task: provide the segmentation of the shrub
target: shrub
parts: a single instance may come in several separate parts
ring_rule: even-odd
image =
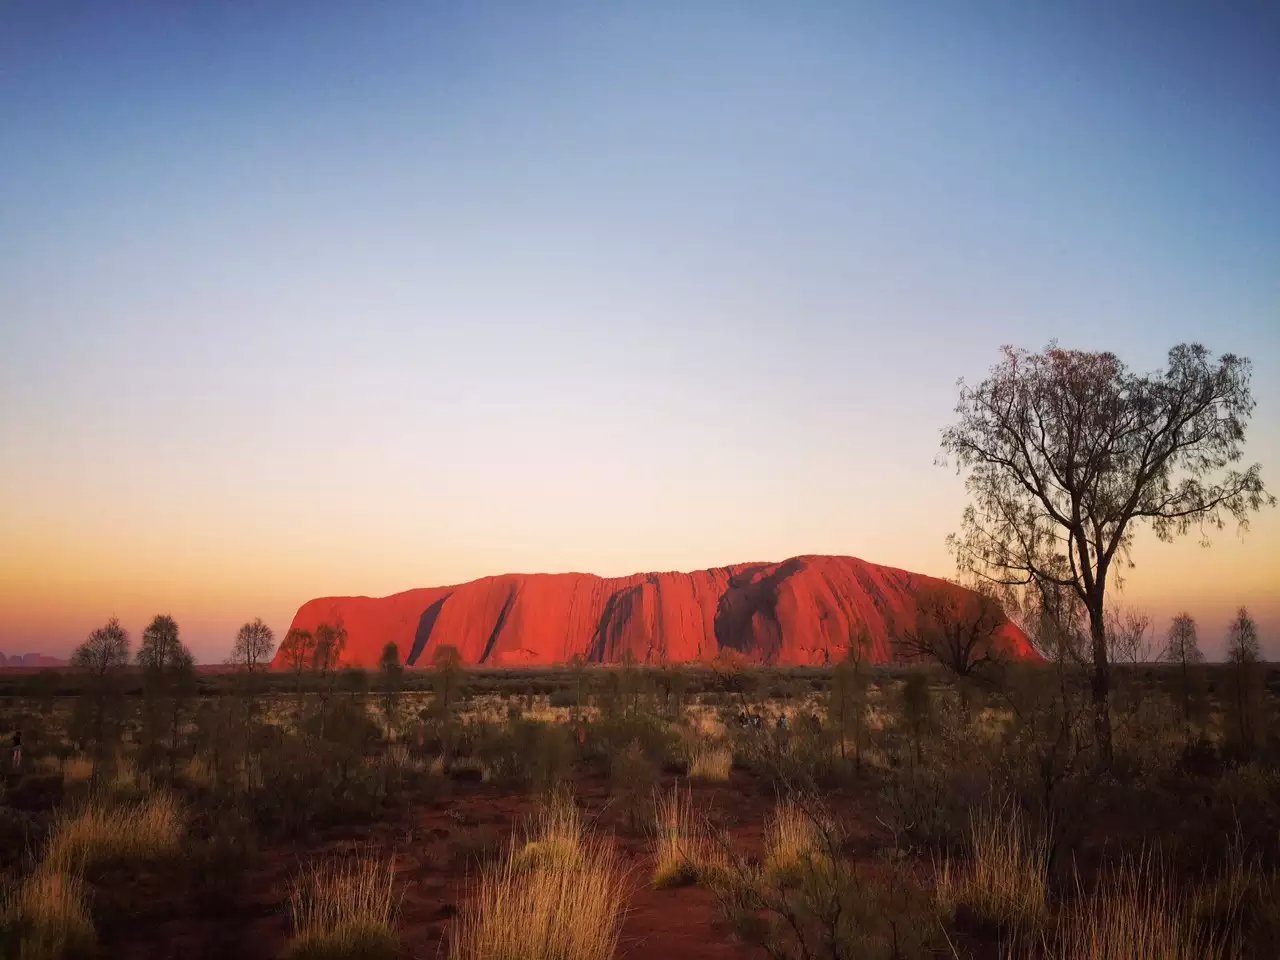
[[[8,899],[0,919],[0,954],[19,957],[23,960],[50,960],[90,956],[94,948],[94,930],[89,917],[85,887],[79,874],[64,872],[42,864],[18,886]]]
[[[393,926],[399,903],[394,880],[394,861],[369,854],[310,866],[295,881],[290,900],[290,912],[295,936],[284,955],[295,960],[379,960],[396,957],[399,941]]]
[[[595,838],[582,840],[578,857],[570,859],[555,856],[536,863],[519,863],[519,851],[513,843],[503,861],[487,869],[481,876],[476,894],[462,909],[452,928],[449,955],[453,960],[607,960],[613,956],[618,942],[625,896],[624,873],[613,845]]]
[[[181,805],[170,793],[156,793],[139,802],[113,808],[97,805],[87,806],[77,814],[63,817],[55,825],[46,847],[45,863],[55,870],[65,872],[111,865],[126,865],[165,859],[178,854],[184,817]]]
[[[653,790],[658,778],[658,768],[646,754],[638,741],[632,741],[627,747],[613,758],[610,774],[613,794],[633,830],[637,830],[648,819]]]
[[[676,784],[670,793],[655,797],[655,865],[651,880],[655,888],[673,887],[696,882],[715,883],[726,873],[728,866],[726,849],[712,837],[706,825],[694,812],[690,791],[681,791]]]

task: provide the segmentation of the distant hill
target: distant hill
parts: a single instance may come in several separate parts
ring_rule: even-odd
[[[563,663],[578,655],[593,663],[669,663],[709,661],[728,651],[752,664],[825,664],[841,660],[855,636],[867,636],[871,661],[883,663],[895,659],[890,639],[903,627],[915,624],[924,591],[952,591],[966,602],[977,595],[943,580],[842,556],[801,556],[779,563],[749,563],[688,573],[644,573],[609,579],[587,574],[513,574],[485,578],[456,586],[415,589],[384,598],[334,597],[307,601],[298,611],[291,626],[312,631],[321,623],[343,623],[348,635],[341,662],[373,668],[386,642],[395,642],[407,666],[430,666],[433,650],[445,645],[456,647],[465,663],[513,667]],[[1000,644],[1015,658],[1037,658],[1021,631],[1010,622],[1000,632]],[[274,667],[285,666],[278,652]]]
[[[0,651],[0,668],[43,668],[64,667],[68,665],[68,661],[63,659],[48,656],[43,654],[33,653],[6,655]]]

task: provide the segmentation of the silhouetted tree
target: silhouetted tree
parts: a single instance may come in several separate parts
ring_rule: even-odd
[[[968,475],[965,483],[973,502],[964,513],[962,531],[951,540],[961,566],[1002,584],[1062,587],[1072,591],[1086,611],[1089,626],[1093,723],[1100,763],[1111,764],[1110,673],[1105,620],[1107,588],[1115,565],[1127,562],[1136,525],[1147,521],[1160,539],[1171,539],[1195,525],[1221,527],[1228,516],[1244,527],[1250,512],[1275,501],[1264,489],[1258,464],[1238,470],[1247,421],[1253,410],[1249,360],[1229,354],[1216,359],[1202,345],[1178,345],[1169,352],[1166,370],[1146,375],[1133,373],[1113,354],[1066,350],[1052,344],[1040,354],[1005,347],[1003,359],[976,388],[962,384],[956,423],[944,431],[942,447]]]
[[[1227,642],[1227,661],[1229,665],[1229,698],[1233,732],[1239,746],[1246,753],[1252,752],[1257,745],[1260,722],[1258,717],[1263,688],[1263,677],[1260,668],[1260,649],[1256,623],[1245,608],[1241,607],[1228,629]]]
[[[1123,611],[1114,608],[1107,617],[1108,652],[1112,663],[1127,663],[1131,666],[1151,661],[1155,649],[1150,634],[1151,618],[1145,614],[1135,611]]]
[[[71,667],[84,674],[92,710],[90,735],[94,746],[95,777],[105,748],[108,719],[120,702],[122,674],[129,661],[129,636],[116,617],[112,617],[105,626],[93,630],[82,644],[76,648],[71,657]]]
[[[303,676],[311,664],[315,647],[315,639],[310,631],[300,628],[290,628],[280,646],[280,655],[287,668],[294,674],[296,695],[301,701]]]
[[[269,665],[274,648],[274,634],[270,627],[259,618],[240,626],[232,651],[230,662],[251,673],[264,669]]]
[[[144,728],[148,743],[154,744],[162,727],[168,728],[170,776],[174,773],[183,713],[195,690],[194,658],[180,640],[178,624],[170,615],[157,615],[144,630],[137,658],[143,677]]]
[[[928,675],[922,670],[917,669],[909,672],[904,682],[901,693],[901,703],[902,715],[912,740],[916,764],[922,762],[922,747],[924,734],[933,723],[933,713],[932,696]]]
[[[397,719],[400,696],[403,688],[404,667],[401,662],[398,645],[392,641],[384,645],[378,664],[380,692],[383,712],[388,731],[393,730]]]
[[[451,762],[453,742],[453,716],[463,676],[461,654],[454,645],[441,645],[434,650],[431,657],[431,677],[434,697],[432,707],[438,723],[444,751],[444,762],[446,766]]]
[[[1178,665],[1184,727],[1184,738],[1189,742],[1192,716],[1193,681],[1192,671],[1204,660],[1198,645],[1195,619],[1188,613],[1184,612],[1175,617],[1171,623],[1162,657],[1167,662]]]
[[[827,721],[838,739],[841,759],[847,761],[847,740],[853,739],[855,765],[861,770],[861,750],[863,741],[867,703],[868,678],[865,661],[870,645],[870,637],[864,625],[850,640],[845,654],[833,671],[828,697]]]
[[[893,642],[895,652],[904,660],[937,662],[958,678],[972,678],[1001,660],[1001,633],[1008,623],[999,602],[983,593],[940,587],[920,591],[918,598],[918,613],[915,624],[902,630]]]

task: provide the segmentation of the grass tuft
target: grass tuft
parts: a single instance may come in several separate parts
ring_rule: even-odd
[[[983,806],[971,815],[969,858],[961,863],[943,860],[936,873],[936,899],[941,912],[950,919],[962,911],[979,922],[1015,930],[1034,930],[1042,924],[1047,910],[1047,847],[1042,833],[1029,829],[1018,810],[1011,803]]]
[[[715,841],[704,824],[694,811],[690,791],[681,792],[677,784],[670,793],[655,797],[655,864],[650,883],[656,888],[674,887],[699,882],[713,883],[728,871],[728,856],[726,850]]]
[[[702,745],[694,748],[690,755],[688,776],[692,780],[716,782],[725,782],[729,781],[733,760],[732,748],[724,745]]]
[[[94,929],[90,919],[84,882],[78,874],[62,872],[42,864],[10,894],[0,918],[0,927],[6,931],[6,939],[16,934],[17,955],[25,960],[54,960],[92,955],[94,947]]]
[[[400,943],[393,926],[399,903],[394,880],[394,861],[370,854],[312,865],[295,880],[290,900],[291,918],[295,934],[284,955],[294,960],[381,960],[395,957]]]
[[[56,872],[72,873],[109,864],[131,864],[165,859],[178,854],[184,817],[180,802],[169,793],[155,793],[138,802],[118,807],[91,804],[76,814],[62,817],[56,824],[47,842],[44,862]]]

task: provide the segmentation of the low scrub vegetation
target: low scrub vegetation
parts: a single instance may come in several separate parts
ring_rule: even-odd
[[[399,942],[394,926],[399,900],[396,889],[394,860],[370,853],[311,865],[295,880],[290,898],[290,914],[294,935],[285,955],[296,960],[389,960],[396,955]]]
[[[617,946],[626,894],[626,875],[614,845],[604,838],[585,834],[562,798],[551,802],[536,825],[546,832],[535,832],[525,843],[513,842],[503,860],[482,872],[474,896],[466,903],[451,932],[449,955],[454,960],[609,960]]]

